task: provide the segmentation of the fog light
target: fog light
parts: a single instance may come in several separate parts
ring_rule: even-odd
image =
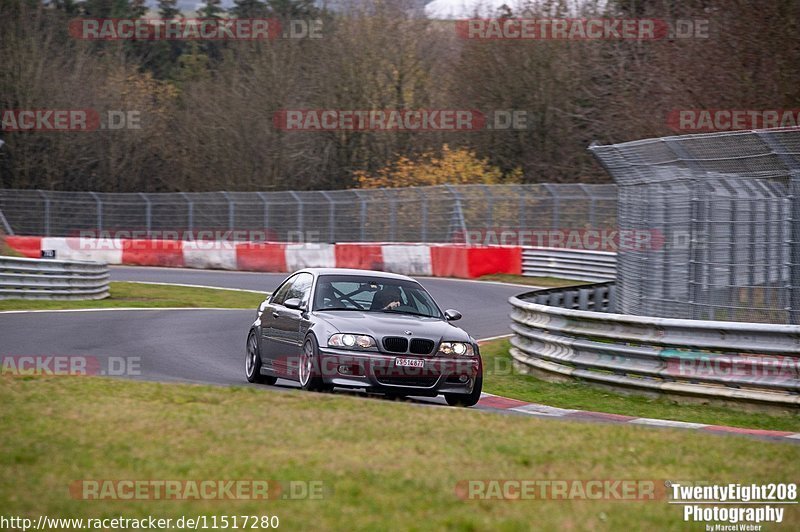
[[[466,383],[469,379],[470,378],[466,375],[462,375],[459,377],[459,381],[462,383]]]
[[[350,367],[346,365],[341,365],[338,367],[338,371],[340,374],[347,375],[351,375],[352,371]]]

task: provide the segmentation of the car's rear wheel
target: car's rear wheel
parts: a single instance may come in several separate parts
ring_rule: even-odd
[[[298,370],[298,375],[301,387],[305,390],[312,391],[327,391],[332,389],[332,386],[326,384],[321,376],[319,352],[317,341],[315,337],[311,334],[306,337],[300,359]]]
[[[271,385],[276,383],[277,378],[273,376],[262,375],[260,372],[261,368],[261,360],[257,337],[255,331],[251,330],[248,336],[246,348],[246,354],[245,367],[247,380],[252,383],[258,383]]]
[[[482,389],[482,367],[480,367],[472,392],[468,394],[444,394],[446,402],[451,406],[456,406],[471,407],[478,403],[481,397]]]

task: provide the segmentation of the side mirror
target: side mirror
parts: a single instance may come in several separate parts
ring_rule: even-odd
[[[444,314],[447,321],[456,321],[461,319],[462,318],[462,314],[458,311],[453,309],[447,309]]]
[[[305,304],[298,298],[291,298],[284,301],[283,305],[288,308],[298,310],[305,310]]]

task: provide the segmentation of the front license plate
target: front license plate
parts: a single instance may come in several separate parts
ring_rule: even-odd
[[[395,358],[395,367],[424,367],[424,361],[417,359],[399,358]]]

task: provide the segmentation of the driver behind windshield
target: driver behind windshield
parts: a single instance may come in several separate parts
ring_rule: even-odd
[[[399,287],[395,286],[384,286],[384,288],[377,292],[374,296],[371,306],[371,310],[390,310],[396,308],[401,305],[401,295]]]

